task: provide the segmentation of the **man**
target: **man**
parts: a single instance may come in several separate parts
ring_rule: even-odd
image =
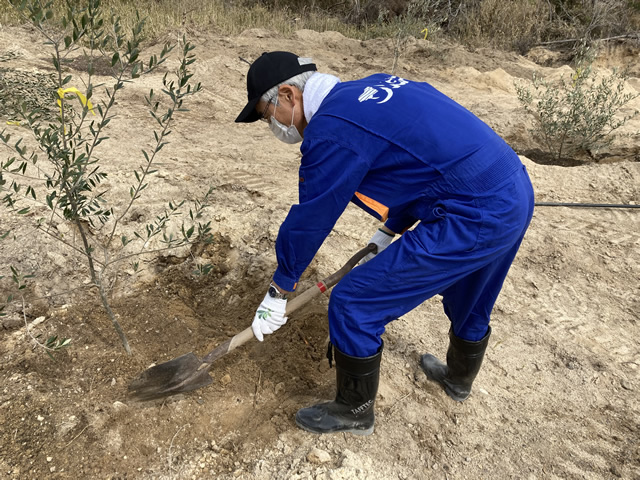
[[[515,152],[481,120],[429,85],[381,73],[342,84],[336,76],[318,73],[312,61],[288,52],[264,53],[250,67],[247,78],[248,102],[235,122],[265,121],[278,139],[290,143],[302,142],[298,205],[292,206],[279,231],[276,247],[278,265],[267,294],[257,310],[252,326],[258,341],[284,324],[287,297],[350,201],[386,223],[371,238],[379,251],[344,277],[331,293],[328,313],[331,343],[335,352],[337,391],[335,400],[299,410],[295,420],[302,429],[317,433],[344,431],[364,435],[374,432],[374,409],[383,344],[381,337],[387,323],[408,312],[436,294],[441,294],[444,310],[451,322],[446,364],[426,353],[420,363],[427,376],[441,384],[451,399],[465,401],[481,365],[491,331],[489,324],[491,311],[533,214],[533,190],[525,169]]]

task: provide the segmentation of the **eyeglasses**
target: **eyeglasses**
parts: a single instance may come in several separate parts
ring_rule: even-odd
[[[272,99],[270,99],[267,103],[265,107],[260,116],[260,120],[266,122],[266,123],[270,123],[270,118],[268,118],[266,117],[269,107],[272,102]]]

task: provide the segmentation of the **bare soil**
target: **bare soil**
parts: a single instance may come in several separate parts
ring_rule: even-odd
[[[279,143],[264,125],[239,125],[232,123],[245,101],[246,62],[266,50],[289,50],[314,58],[320,70],[348,80],[392,68],[394,55],[392,40],[355,41],[332,32],[299,31],[289,39],[264,30],[251,30],[232,38],[199,31],[190,35],[197,47],[196,77],[205,87],[173,130],[148,191],[126,220],[125,228],[142,228],[172,200],[194,200],[215,186],[206,214],[216,235],[214,244],[175,251],[143,264],[143,272],[136,274],[127,266],[112,280],[112,302],[135,353],[127,357],[87,278],[83,261],[64,245],[38,233],[33,224],[47,209],[37,207],[31,216],[16,218],[3,209],[0,213],[0,231],[14,230],[0,245],[1,275],[12,265],[36,274],[25,294],[25,306],[13,303],[0,328],[0,478],[217,479],[414,479],[540,478],[561,479],[640,478],[640,281],[640,210],[539,207],[492,315],[493,337],[472,395],[465,403],[455,403],[417,367],[419,356],[427,351],[444,356],[449,324],[436,297],[390,325],[386,331],[375,435],[363,438],[345,434],[317,436],[299,430],[292,419],[297,409],[334,395],[334,375],[325,358],[327,333],[326,298],[320,297],[295,314],[285,326],[262,343],[251,342],[218,361],[212,370],[213,384],[198,391],[143,405],[127,398],[127,383],[145,368],[191,351],[200,356],[249,325],[275,266],[274,244],[280,223],[297,199],[298,148]],[[533,71],[550,76],[568,72],[566,66],[552,65],[544,51],[536,50],[529,58],[490,50],[468,51],[459,46],[412,40],[401,54],[395,74],[431,83],[481,117],[521,152],[540,149],[528,133],[532,123],[519,106],[513,81],[530,82]],[[629,122],[605,161],[568,167],[538,164],[524,157],[540,201],[638,204],[640,200],[639,119]],[[152,142],[152,123],[142,101],[149,88],[159,88],[163,71],[126,86],[101,153],[111,200],[126,197],[142,147]],[[349,207],[303,277],[301,290],[333,272],[369,239],[377,223],[355,207]],[[47,75],[52,71],[42,39],[28,29],[0,27],[0,49],[3,71]],[[32,343],[23,323],[32,322],[31,332],[72,337],[72,346],[52,360]],[[601,69],[639,60],[637,47],[606,50]],[[201,278],[192,274],[197,262],[213,264],[212,274]],[[81,55],[68,68],[73,75],[84,75]],[[628,92],[640,91],[640,77],[628,80]],[[11,284],[0,282],[0,298],[6,298]],[[78,241],[69,227],[57,226],[72,241]],[[27,134],[21,127],[8,126],[14,134]],[[640,107],[638,99],[625,112]]]

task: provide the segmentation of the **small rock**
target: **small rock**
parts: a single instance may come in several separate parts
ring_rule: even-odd
[[[112,387],[116,385],[116,383],[117,383],[115,378],[112,378],[111,385]]]
[[[284,392],[285,388],[285,386],[284,382],[279,382],[281,383],[276,384],[275,389],[275,394],[278,395],[283,392]]]
[[[37,419],[40,423],[41,422],[44,420],[44,417],[43,417],[39,415],[38,414]]]
[[[119,401],[117,401],[113,403],[113,406],[114,410],[118,411],[123,409],[127,407],[127,405]]]
[[[227,385],[231,383],[231,378],[229,374],[225,374],[220,380],[220,381],[223,385]]]
[[[59,223],[61,224],[56,225],[56,229],[62,234],[64,235],[68,234],[71,230],[68,224],[64,223]]]
[[[13,330],[19,328],[24,325],[24,321],[18,318],[7,318],[2,321],[2,327],[6,330]]]
[[[53,458],[51,457],[47,457],[46,460],[47,462],[51,462]]]
[[[325,463],[331,461],[331,457],[329,453],[324,450],[319,449],[314,447],[307,455],[307,460],[312,463],[319,463],[317,464]]]

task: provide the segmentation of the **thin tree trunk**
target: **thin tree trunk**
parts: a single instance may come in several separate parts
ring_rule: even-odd
[[[130,347],[126,336],[109,304],[106,293],[104,290],[101,280],[98,286],[101,299],[104,307],[115,329],[119,336],[124,348],[128,355],[133,354]]]
[[[119,336],[125,350],[130,356],[132,353],[126,336],[110,306],[102,281],[96,274],[95,268],[92,255],[90,251],[90,247],[82,224],[80,220],[76,220],[75,223],[79,230],[85,250],[85,254],[88,260],[90,273],[93,283],[98,287],[102,303],[115,329]]]

